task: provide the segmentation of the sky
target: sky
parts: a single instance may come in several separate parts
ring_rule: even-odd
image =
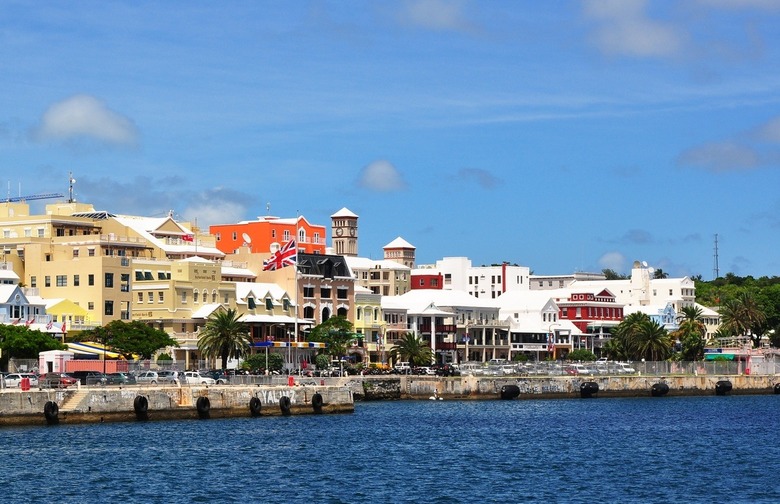
[[[643,261],[673,277],[700,275],[706,281],[719,274],[780,276],[780,21],[780,2],[773,0],[686,0],[520,1],[418,0],[372,1],[70,2],[5,0],[0,11],[0,158],[4,197],[68,192],[69,173],[73,173],[75,199],[116,214],[175,217],[204,227],[273,215],[287,218],[299,215],[330,230],[330,216],[345,206],[359,216],[359,255],[381,260],[384,246],[399,236],[416,247],[417,264],[430,264],[445,257],[468,257],[475,266],[510,262],[542,275],[613,270],[626,275],[634,261]],[[34,212],[57,200],[30,200]]]

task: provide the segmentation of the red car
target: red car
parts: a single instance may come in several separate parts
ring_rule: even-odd
[[[42,388],[66,388],[79,382],[79,380],[65,373],[48,373],[39,377],[39,386]]]

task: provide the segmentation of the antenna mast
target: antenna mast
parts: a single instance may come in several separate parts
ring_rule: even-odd
[[[73,187],[76,181],[73,177],[73,176],[72,172],[69,172],[69,192],[68,203],[72,203],[74,202],[73,191]]]
[[[719,271],[718,248],[718,235],[716,232],[714,242],[714,268],[713,272],[714,274],[714,278],[712,279],[716,279],[719,278]]]

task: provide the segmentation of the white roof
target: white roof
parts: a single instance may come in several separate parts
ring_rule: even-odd
[[[248,295],[251,293],[258,299],[264,298],[268,293],[273,300],[280,300],[288,293],[281,287],[274,283],[244,282],[236,282],[236,297],[237,301],[245,301]]]
[[[405,240],[399,236],[395,239],[383,247],[383,249],[395,249],[399,248],[410,249],[417,249],[415,247]]]
[[[360,270],[375,269],[378,265],[381,269],[394,270],[401,270],[410,271],[410,268],[398,262],[389,260],[374,260],[362,257],[344,256],[344,258],[350,270]]]
[[[142,237],[167,253],[202,253],[211,256],[224,257],[225,254],[215,247],[202,246],[197,243],[197,237],[193,231],[184,227],[168,216],[163,218],[120,215],[113,217],[117,222],[127,227],[132,229]],[[159,233],[174,237],[178,236],[192,235],[196,238],[191,242],[183,242],[180,244],[169,244],[158,238],[153,234],[168,221],[172,222],[179,228],[180,232],[171,232],[167,231]]]
[[[9,269],[0,269],[0,280],[13,280],[17,284],[20,278],[13,270]]]
[[[404,309],[412,313],[422,314],[433,305],[441,309],[454,308],[490,309],[496,307],[487,299],[483,299],[474,297],[463,291],[456,290],[420,289],[416,289],[399,296],[382,296],[381,303],[382,308],[395,309]]]
[[[204,319],[208,318],[213,312],[222,305],[218,304],[208,304],[201,306],[197,311],[193,312],[191,318]]]
[[[228,266],[221,266],[221,274],[224,276],[237,277],[256,278],[257,276],[255,273],[248,269],[244,268],[240,268]]]
[[[358,218],[358,215],[357,215],[347,208],[343,207],[342,209],[331,215],[331,218],[344,217]]]

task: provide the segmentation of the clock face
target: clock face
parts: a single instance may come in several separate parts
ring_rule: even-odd
[[[342,236],[343,234],[343,228],[337,228],[336,231],[336,235],[338,236]]]
[[[350,228],[350,234],[353,238],[355,236],[356,232],[355,228]]]

